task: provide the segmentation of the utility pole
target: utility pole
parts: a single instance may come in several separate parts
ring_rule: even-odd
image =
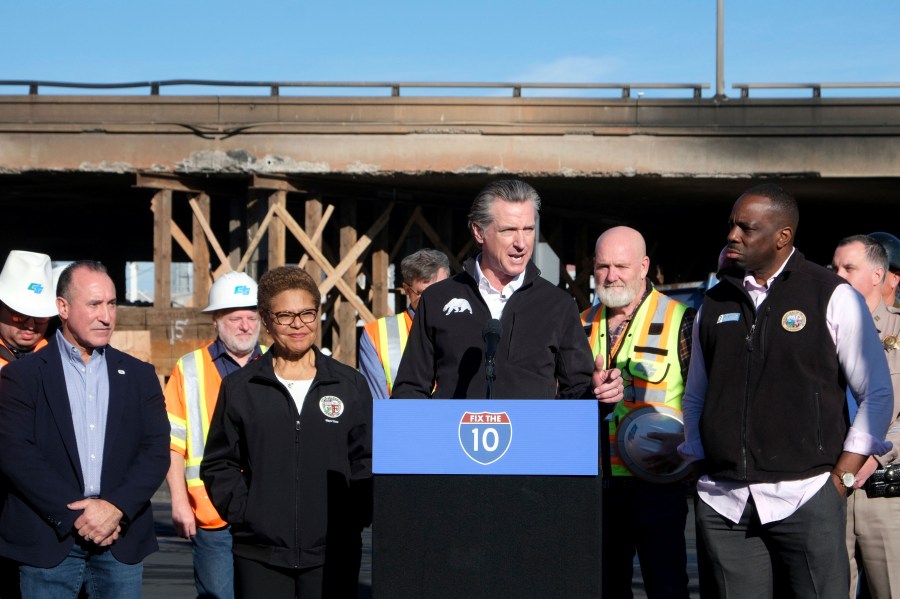
[[[717,15],[716,38],[716,91],[715,100],[723,100],[726,98],[724,88],[724,0],[717,0]]]

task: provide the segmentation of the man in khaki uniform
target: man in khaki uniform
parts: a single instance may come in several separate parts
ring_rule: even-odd
[[[900,562],[900,483],[892,488],[884,483],[885,477],[891,477],[890,465],[897,466],[896,475],[900,476],[900,366],[900,309],[885,305],[880,291],[888,268],[888,258],[884,247],[872,236],[858,235],[842,239],[833,255],[832,266],[836,273],[847,280],[864,298],[871,312],[885,351],[892,379],[894,404],[893,418],[886,438],[895,444],[889,453],[879,456],[870,456],[859,471],[848,499],[846,540],[850,563],[851,577],[849,595],[850,599],[856,598],[858,584],[861,597],[883,598],[900,597],[900,572],[895,565]]]

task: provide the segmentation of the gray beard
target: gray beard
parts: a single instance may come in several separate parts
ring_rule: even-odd
[[[595,291],[602,304],[610,308],[621,308],[630,305],[635,299],[637,294],[636,291],[627,287],[598,287]]]

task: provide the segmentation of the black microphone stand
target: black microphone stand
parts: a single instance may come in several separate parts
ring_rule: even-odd
[[[492,355],[486,357],[485,367],[487,388],[486,391],[486,399],[492,399],[493,391],[493,384],[496,377],[496,370],[494,356]]]

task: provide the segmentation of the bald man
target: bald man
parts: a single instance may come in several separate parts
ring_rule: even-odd
[[[629,227],[615,227],[604,232],[597,240],[593,266],[598,303],[581,314],[583,325],[591,327],[590,341],[594,358],[603,356],[607,364],[621,370],[624,383],[624,400],[615,405],[607,433],[601,430],[603,478],[603,538],[602,597],[631,598],[632,565],[635,552],[639,558],[647,596],[651,599],[689,597],[684,530],[688,511],[685,486],[674,476],[667,476],[682,462],[676,450],[684,435],[671,433],[648,433],[661,445],[648,466],[656,475],[653,482],[633,476],[609,441],[616,438],[618,425],[629,413],[651,402],[666,405],[679,411],[690,357],[692,325],[695,311],[659,293],[647,279],[649,264],[645,240],[639,232]]]
[[[700,466],[695,513],[701,581],[707,577],[715,587],[707,595],[752,599],[780,596],[847,599],[849,568],[845,545],[846,493],[855,486],[855,476],[869,455],[882,455],[892,446],[884,441],[893,406],[890,375],[881,342],[864,299],[840,277],[806,260],[793,244],[800,214],[795,198],[776,184],[763,184],[745,191],[734,204],[728,223],[726,259],[733,265],[721,273],[720,282],[708,291],[696,319],[692,357],[683,403],[685,438],[680,453]],[[850,426],[845,393],[848,385],[859,401],[859,412]]]

